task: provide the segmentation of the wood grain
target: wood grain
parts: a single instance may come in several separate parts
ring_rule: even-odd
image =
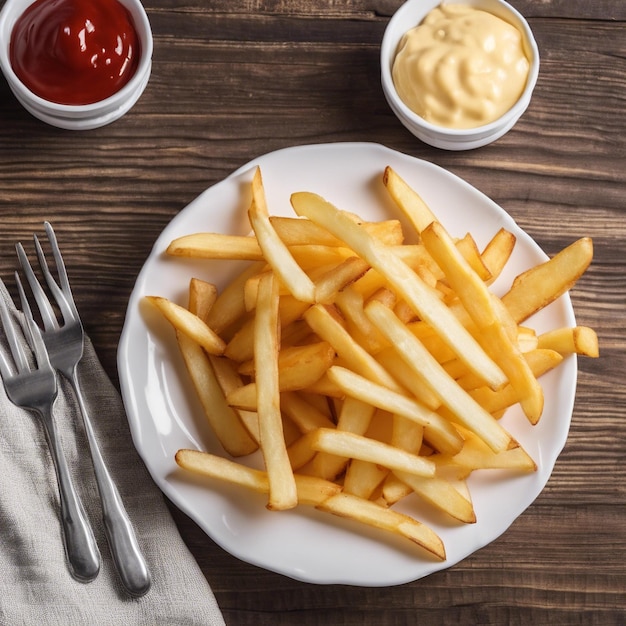
[[[624,624],[626,619],[626,395],[623,382],[626,365],[626,209],[624,198],[626,143],[626,3],[619,0],[519,0],[511,2],[529,19],[541,51],[541,73],[531,105],[516,127],[498,142],[473,152],[449,153],[422,145],[399,124],[384,100],[379,80],[379,46],[388,19],[401,4],[400,0],[212,0],[146,0],[155,38],[153,74],[146,91],[130,114],[108,127],[79,134],[51,128],[30,117],[17,103],[3,79],[0,84],[0,275],[8,281],[16,265],[12,247],[17,239],[27,242],[45,218],[54,222],[86,325],[108,374],[117,382],[116,351],[129,293],[152,244],[165,225],[201,191],[260,154],[290,145],[342,141],[375,141],[450,169],[495,200],[551,255],[581,235],[593,236],[595,257],[591,268],[571,293],[578,321],[598,329],[602,358],[579,361],[579,382],[570,435],[545,491],[502,537],[456,566],[414,583],[379,589],[308,585],[242,563],[219,548],[184,514],[171,507],[182,534],[214,590],[228,626],[453,624]]]

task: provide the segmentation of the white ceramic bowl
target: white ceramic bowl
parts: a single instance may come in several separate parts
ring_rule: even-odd
[[[524,91],[514,106],[498,119],[490,123],[470,129],[451,129],[429,123],[409,108],[401,99],[396,91],[392,77],[392,65],[401,39],[408,30],[419,24],[432,9],[442,4],[441,0],[408,0],[398,10],[391,19],[386,29],[381,46],[381,81],[384,94],[390,107],[405,127],[423,142],[435,147],[450,150],[464,150],[477,148],[489,144],[502,136],[511,129],[529,105],[539,72],[539,54],[536,42],[529,26],[523,16],[510,5],[502,0],[449,0],[455,4],[465,4],[487,11],[516,26],[522,34],[526,53],[530,62],[529,73]]]
[[[12,69],[9,56],[10,39],[15,23],[25,10],[35,0],[8,0],[0,13],[0,67],[15,97],[33,116],[55,127],[72,130],[85,130],[101,127],[122,117],[136,102],[144,91],[150,77],[153,47],[153,41],[150,23],[140,0],[118,0],[130,11],[141,45],[141,56],[137,70],[128,83],[117,92],[107,98],[92,104],[84,105],[67,105],[51,102],[35,94],[23,84]]]

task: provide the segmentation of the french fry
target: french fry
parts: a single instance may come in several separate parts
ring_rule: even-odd
[[[171,256],[188,257],[203,259],[230,260],[240,260],[259,261],[264,259],[263,254],[256,238],[248,236],[228,235],[213,233],[196,233],[182,236],[172,241],[166,250],[167,254]]]
[[[349,287],[336,294],[335,303],[346,321],[346,328],[355,341],[364,348],[371,354],[375,354],[386,346],[387,342],[368,319],[363,310],[364,304],[364,299],[361,293]]]
[[[189,295],[188,310],[200,318],[203,322],[207,323],[209,314],[218,296],[218,291],[215,285],[195,277],[190,280],[189,289]]]
[[[478,438],[467,432],[463,448],[456,455],[434,454],[430,458],[439,467],[450,465],[460,466],[466,470],[471,471],[486,469],[505,469],[523,472],[535,472],[536,464],[528,454],[519,444],[512,448],[495,453]]]
[[[310,464],[317,453],[311,446],[311,441],[313,437],[313,431],[310,431],[301,436],[293,442],[287,447],[287,452],[291,467],[294,472],[300,470]]]
[[[416,380],[412,369],[407,367],[404,361],[399,357],[395,348],[390,345],[375,356],[381,364],[417,401],[428,409],[434,411],[438,410],[441,405],[439,398],[432,390],[429,386],[420,381]]]
[[[490,293],[484,282],[461,255],[446,231],[438,222],[434,222],[421,232],[423,243],[444,272],[448,281],[471,318],[479,329],[481,341],[487,352],[505,373],[509,381],[518,392],[521,405],[531,423],[537,423],[543,410],[543,390],[532,373],[515,342],[517,337],[513,338],[509,335],[503,316],[505,311],[504,307],[499,308],[495,296]]]
[[[232,456],[242,456],[250,454],[258,448],[257,442],[250,435],[237,414],[226,402],[224,395],[215,375],[208,356],[200,345],[178,330],[177,339],[181,353],[206,417],[219,441],[226,452]]]
[[[305,320],[316,334],[333,346],[339,357],[350,363],[352,369],[375,382],[393,389],[399,389],[398,384],[367,351],[358,344],[349,333],[336,319],[331,312],[333,310],[318,304],[309,308],[304,315]]]
[[[238,330],[227,344],[224,353],[227,357],[235,361],[243,362],[253,358],[254,317],[250,317]],[[302,315],[309,307],[309,303],[302,302],[290,296],[281,296],[279,303],[281,328],[290,324],[299,319]]]
[[[314,450],[352,459],[358,459],[380,465],[392,469],[399,469],[403,471],[421,476],[434,476],[435,466],[427,459],[395,448],[388,444],[363,436],[335,429],[319,428],[312,437],[311,446]]]
[[[269,493],[269,484],[267,473],[261,470],[255,469],[234,461],[209,453],[197,450],[181,449],[176,452],[175,461],[182,468],[204,476],[211,477],[247,488],[259,493]]]
[[[593,244],[590,238],[584,237],[571,244],[547,261],[532,268],[516,277],[509,291],[502,296],[502,301],[516,323],[521,323],[572,288],[588,267],[593,257]]]
[[[328,371],[327,375],[347,394],[367,403],[392,413],[401,415],[425,427],[425,437],[440,450],[456,451],[462,446],[462,439],[450,422],[442,418],[437,414],[405,395],[376,384],[365,378],[345,368],[338,366],[332,366]]]
[[[375,407],[348,396],[343,400],[337,420],[337,430],[349,432],[359,435],[365,435],[376,412]],[[345,469],[348,464],[349,460],[342,456],[320,452],[312,459],[311,470],[314,475],[334,481]]]
[[[225,358],[208,355],[213,371],[215,377],[226,399],[236,388],[244,386],[242,379],[236,370],[236,364]],[[246,428],[252,437],[258,444],[260,437],[258,422],[258,417],[255,411],[247,411],[230,406],[235,411]]]
[[[224,352],[226,345],[224,341],[205,323],[198,317],[187,309],[165,298],[158,296],[145,296],[146,300],[158,308],[167,320],[171,323],[174,328],[192,339],[206,350],[210,354],[220,355]]]
[[[286,347],[278,351],[278,362],[279,374],[285,380],[296,379],[300,378],[291,371],[297,368],[303,372],[306,380],[302,385],[292,384],[281,385],[281,388],[290,390],[305,386],[318,379],[332,364],[335,356],[334,348],[327,342],[323,341],[318,341],[304,345]],[[254,360],[242,363],[238,369],[240,375],[255,376],[256,370],[256,365]],[[319,374],[306,374],[306,369],[310,367],[315,372],[319,371]]]
[[[293,391],[308,388],[320,379],[331,366],[335,357],[334,350],[325,342],[287,348],[279,353],[278,358],[279,392]],[[257,382],[252,382],[246,385],[233,389],[227,396],[227,400],[230,405],[243,410],[252,411],[257,410],[258,388]],[[242,373],[246,372],[245,368]]]
[[[299,392],[288,391],[281,393],[281,409],[298,427],[302,433],[306,433],[321,427],[332,428],[335,426],[331,419],[325,414],[305,399]]]
[[[514,234],[502,227],[488,243],[481,254],[484,265],[488,268],[491,277],[487,280],[487,284],[494,282],[501,274],[514,249],[516,242],[516,238]]]
[[[494,391],[485,386],[473,388],[467,393],[487,411],[495,416],[505,409],[510,407],[518,402],[518,395],[516,390],[510,384],[496,391]],[[562,362],[563,358],[560,354],[555,351],[546,349],[536,349],[524,355],[534,375],[538,378],[547,372],[556,367]]]
[[[583,326],[577,326],[573,328],[559,328],[539,335],[538,340],[538,348],[543,348],[553,350],[563,355],[574,354],[582,355],[593,358],[597,358],[599,354],[598,338],[596,332],[591,328]]]
[[[366,313],[377,327],[387,338],[395,348],[407,367],[411,368],[419,380],[424,382],[438,398],[440,402],[450,410],[458,421],[477,434],[495,450],[507,449],[510,437],[493,417],[468,395],[445,371],[420,342],[398,319],[393,312],[380,303],[373,301],[366,306]]]
[[[354,458],[350,462],[344,478],[342,491],[366,499],[371,499],[373,494],[376,489],[384,480],[389,473],[389,469],[379,464]]]
[[[208,453],[196,450],[182,449],[177,451],[175,458],[178,465],[184,469],[203,476],[214,478],[247,488],[258,493],[267,494],[271,490],[267,472],[249,467],[239,463]],[[295,475],[294,479],[299,504],[317,506],[330,497],[339,493],[342,488],[337,484],[317,478],[308,476]]]
[[[329,232],[310,221],[291,217],[270,216],[270,220],[275,230],[283,242],[288,246],[301,245],[319,245],[340,247],[344,245],[342,241],[333,236]],[[362,227],[378,240],[387,245],[400,245],[403,241],[403,233],[401,223],[397,220],[385,220],[377,222],[358,221]]]
[[[256,169],[252,184],[253,200],[248,213],[250,221],[260,247],[268,263],[293,295],[298,299],[304,302],[315,302],[315,285],[296,262],[286,246],[278,236],[271,224],[267,207],[260,169]]]
[[[424,229],[437,219],[430,209],[417,192],[406,183],[391,167],[387,166],[384,171],[383,178],[383,183],[396,204],[400,207],[415,229],[417,233],[421,233]]]
[[[280,409],[279,373],[278,366],[279,336],[278,307],[279,301],[278,286],[273,274],[267,274],[260,283],[256,310],[254,344],[256,377],[257,404],[260,438],[260,445],[269,479],[269,488],[268,509],[275,510],[293,508],[298,502],[295,481],[289,460],[283,435],[282,419]]]
[[[369,267],[367,263],[358,257],[354,256],[347,259],[338,265],[329,273],[323,283],[320,281],[316,288],[317,292],[317,302],[324,304],[330,304],[334,302],[336,295],[348,285],[358,279],[368,271]]]
[[[427,478],[398,471],[393,472],[413,490],[418,496],[454,518],[464,523],[476,523],[476,517],[472,502],[466,498],[452,485],[450,481],[436,476]]]
[[[373,502],[346,493],[339,493],[325,500],[318,505],[318,509],[343,517],[355,520],[370,526],[376,527],[406,538],[419,545],[431,553],[438,559],[445,560],[445,549],[438,535],[427,526],[408,516],[391,509],[385,508]]]
[[[208,315],[207,324],[214,332],[220,335],[244,316],[246,312],[244,293],[245,284],[250,277],[259,273],[266,267],[266,263],[264,262],[254,263],[244,270],[231,282],[226,287],[218,296],[211,309]]]
[[[485,282],[491,281],[492,275],[489,269],[485,263],[476,243],[469,233],[462,238],[456,241],[455,245],[458,251],[472,269],[481,280]]]
[[[378,244],[365,232],[342,212],[316,194],[302,192],[291,195],[292,205],[297,214],[308,217],[345,241],[358,254],[387,279],[388,283],[400,294],[419,316],[437,330],[442,338],[472,370],[481,373],[493,388],[497,388],[507,381],[500,369],[486,354],[476,341],[458,321],[450,311],[406,264],[391,252]]]

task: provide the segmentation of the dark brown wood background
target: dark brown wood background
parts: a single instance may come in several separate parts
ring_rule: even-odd
[[[457,173],[505,208],[550,255],[584,234],[594,238],[595,262],[572,293],[578,322],[598,329],[602,354],[599,360],[581,359],[578,391],[570,437],[544,492],[501,538],[456,566],[416,582],[391,588],[371,589],[303,584],[243,563],[219,549],[198,527],[172,506],[180,530],[211,585],[229,626],[242,625],[555,624],[626,624],[626,396],[625,392],[626,154],[626,3],[621,0],[513,0],[512,4],[528,18],[538,42],[542,63],[535,94],[527,113],[508,135],[486,148],[453,154],[423,145],[402,127],[386,105],[379,82],[379,49],[384,28],[401,0],[146,0],[155,39],[153,74],[145,94],[127,117],[102,129],[81,133],[56,130],[32,118],[16,102],[2,78],[0,88],[0,275],[10,275],[14,268],[13,243],[40,229],[43,219],[50,219],[59,233],[85,325],[111,378],[116,381],[116,350],[128,296],[156,237],[174,215],[206,188],[259,154],[290,145],[342,141],[373,141],[430,161]]]

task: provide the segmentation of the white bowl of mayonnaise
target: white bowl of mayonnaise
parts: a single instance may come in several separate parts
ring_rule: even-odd
[[[529,105],[539,72],[539,55],[537,45],[528,23],[518,11],[502,0],[408,0],[396,12],[386,28],[381,47],[381,79],[384,94],[390,107],[405,127],[423,142],[438,148],[450,150],[468,150],[486,145],[501,137],[512,128]]]

